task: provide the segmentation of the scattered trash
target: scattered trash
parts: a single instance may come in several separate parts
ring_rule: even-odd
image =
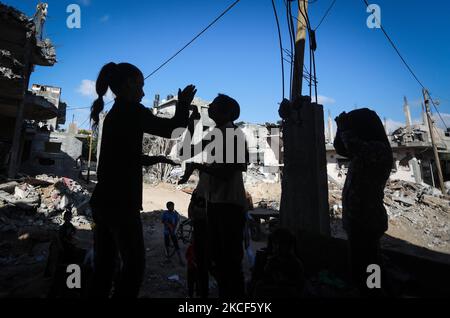
[[[180,279],[178,274],[175,274],[168,277],[169,282],[170,281],[174,281],[178,282]]]

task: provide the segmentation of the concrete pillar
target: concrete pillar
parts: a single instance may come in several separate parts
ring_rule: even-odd
[[[329,110],[328,112],[328,135],[329,143],[331,143],[331,145],[334,141],[333,121],[332,120],[331,113]]]
[[[330,235],[330,228],[328,194],[328,185],[326,155],[323,106],[311,103],[309,97],[302,97],[301,105],[292,106],[287,114],[282,115],[284,120],[283,125],[284,165],[282,179],[282,195],[280,211],[281,225],[290,229],[295,233],[308,232],[313,234]]]
[[[410,162],[415,180],[416,183],[422,183],[423,179],[422,178],[421,168],[419,163],[416,157],[413,157]]]
[[[407,99],[407,97],[404,97],[404,110],[406,122],[406,128],[409,129],[410,129],[412,124],[412,120],[409,105]]]
[[[97,150],[96,154],[97,158],[97,163],[96,167],[98,168],[98,166],[100,155],[101,146],[102,136],[103,124],[106,116],[106,112],[101,112],[99,115],[99,120],[97,134]]]

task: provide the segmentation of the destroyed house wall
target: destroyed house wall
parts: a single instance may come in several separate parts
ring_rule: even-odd
[[[76,167],[76,161],[82,154],[82,142],[74,136],[66,133],[52,132],[39,132],[32,139],[30,154],[29,159],[22,164],[21,171],[31,175],[44,174],[51,174],[73,178],[77,178],[79,171]]]

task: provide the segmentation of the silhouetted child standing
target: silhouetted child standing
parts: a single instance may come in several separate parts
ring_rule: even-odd
[[[342,196],[343,208],[343,226],[348,236],[351,271],[353,281],[362,293],[366,295],[380,294],[379,290],[370,290],[366,283],[368,275],[367,270],[368,266],[372,264],[381,265],[380,244],[380,239],[388,228],[388,216],[383,202],[384,198],[384,189],[391,172],[393,161],[392,150],[381,120],[375,112],[365,108],[356,110],[349,113],[342,113],[336,118],[337,126],[337,132],[334,144],[337,153],[342,156],[348,158],[350,162]]]
[[[194,239],[188,247],[186,252],[187,270],[187,276],[188,294],[189,298],[193,298],[194,296],[194,292],[197,291],[197,296],[198,294],[199,284],[198,280],[199,278],[198,271],[198,267],[195,256],[195,250]]]
[[[92,292],[94,297],[105,298],[110,297],[116,265],[117,254],[120,254],[121,264],[119,276],[112,297],[129,298],[137,298],[144,275],[145,267],[145,249],[140,212],[142,208],[142,187],[143,183],[142,166],[155,162],[142,155],[143,134],[145,133],[166,138],[176,138],[175,129],[187,127],[189,116],[189,108],[196,92],[195,87],[191,85],[186,87],[183,91],[179,90],[175,113],[172,118],[161,118],[154,115],[152,111],[141,104],[144,94],[144,76],[136,66],[128,63],[109,63],[101,69],[96,84],[97,100],[92,104],[91,119],[95,130],[99,122],[99,116],[105,105],[103,99],[109,88],[115,96],[114,103],[103,121],[101,146],[97,172],[98,181],[90,202],[92,207],[95,224],[94,233],[94,287]]]
[[[175,252],[178,256],[180,264],[183,264],[178,243],[178,240],[176,236],[176,231],[179,221],[180,217],[178,213],[175,209],[174,203],[169,201],[166,205],[167,210],[163,212],[162,217],[162,222],[164,225],[164,240],[166,252],[166,256],[169,257],[171,256],[169,251],[170,245],[171,241],[174,247]]]

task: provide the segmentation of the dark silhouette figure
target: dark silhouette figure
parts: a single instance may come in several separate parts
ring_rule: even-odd
[[[189,298],[194,298],[194,295],[200,296],[199,284],[198,269],[197,261],[195,257],[195,247],[194,240],[192,240],[188,247],[186,251],[186,255],[185,255],[187,263],[187,278],[188,294]]]
[[[116,97],[114,104],[104,120],[100,155],[97,174],[98,182],[91,199],[95,224],[94,233],[95,265],[93,297],[109,297],[111,291],[117,253],[119,253],[122,263],[120,275],[114,288],[113,297],[137,297],[143,277],[145,266],[145,253],[140,212],[142,208],[142,165],[154,162],[151,158],[142,155],[142,141],[144,132],[170,139],[174,129],[187,127],[188,122],[189,108],[196,91],[194,85],[187,86],[183,91],[179,90],[175,116],[170,119],[158,118],[140,103],[143,97],[144,76],[137,67],[127,63],[109,63],[102,68],[96,83],[96,90],[99,97],[92,105],[91,118],[95,127],[99,122],[99,114],[104,108],[103,98],[109,87]]]
[[[304,268],[302,263],[296,254],[296,237],[287,229],[279,228],[272,233],[269,238],[268,245],[264,261],[263,262],[264,266],[262,269],[262,263],[258,262],[260,268],[256,268],[253,272],[254,276],[252,279],[255,283],[253,295],[258,298],[297,298],[302,296],[305,283],[305,277]]]
[[[367,284],[368,275],[367,270],[368,265],[373,264],[381,265],[380,260],[380,238],[388,230],[388,218],[383,202],[385,185],[390,175],[393,162],[392,150],[381,121],[375,112],[368,109],[360,109],[347,113],[343,113],[336,118],[337,126],[337,133],[334,143],[335,148],[338,154],[350,159],[347,176],[343,191],[343,225],[348,237],[352,277],[355,284],[364,295],[380,292],[368,289]]]
[[[189,217],[193,223],[193,242],[195,242],[195,246],[193,248],[193,259],[195,260],[197,281],[197,295],[204,299],[209,297],[209,259],[207,227],[206,206],[206,200],[195,191],[194,191],[188,208]],[[188,266],[188,272],[189,270],[189,264]]]
[[[76,297],[84,296],[87,288],[85,288],[88,284],[89,278],[91,274],[88,267],[84,266],[85,258],[87,253],[85,249],[79,248],[75,236],[77,231],[75,227],[71,222],[72,214],[69,210],[64,213],[64,223],[59,227],[57,236],[52,241],[50,245],[49,254],[45,271],[45,277],[53,279],[52,280],[48,296],[50,298],[63,298],[77,295]],[[78,293],[70,293],[70,291],[67,287],[66,278],[67,280],[67,267],[71,264],[76,264],[80,266],[82,270],[82,286],[83,290]]]
[[[215,276],[218,283],[220,297],[240,297],[245,295],[244,277],[242,270],[243,248],[243,237],[245,222],[245,215],[248,205],[242,175],[247,170],[248,154],[244,133],[233,123],[240,117],[240,106],[235,100],[228,96],[219,94],[209,106],[209,116],[216,124],[215,128],[221,131],[223,139],[222,143],[223,147],[221,153],[215,148],[216,153],[210,152],[215,158],[212,163],[204,164],[195,163],[187,165],[185,174],[179,183],[186,182],[194,170],[199,170],[199,181],[196,191],[196,196],[202,198],[206,201],[206,220],[197,222],[194,219],[194,234],[196,245],[201,249],[207,243],[209,271]],[[203,139],[201,147],[193,146],[191,150],[204,149],[215,137],[207,136]],[[205,285],[205,271],[199,268],[201,285]],[[236,132],[234,139],[227,139],[227,130]],[[190,122],[189,131],[193,136],[194,126]],[[230,158],[226,156],[228,151],[233,151],[234,156]],[[242,150],[238,145],[243,145]],[[190,117],[195,118],[194,114]]]

